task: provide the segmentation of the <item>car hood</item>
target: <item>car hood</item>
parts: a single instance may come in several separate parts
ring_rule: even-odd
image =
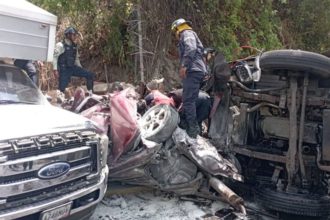
[[[49,105],[33,105],[13,104],[8,105],[0,105],[0,140],[5,140],[9,139],[26,137],[39,135],[44,134],[53,133],[83,129],[87,128],[91,128],[93,126],[92,122],[85,118],[81,116],[60,108]]]

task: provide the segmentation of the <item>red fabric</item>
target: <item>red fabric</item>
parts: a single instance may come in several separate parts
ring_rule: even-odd
[[[152,90],[154,91],[150,91],[153,93],[154,97],[153,103],[156,105],[165,104],[165,105],[169,105],[173,107],[175,106],[173,99],[163,94],[160,91],[156,90]]]

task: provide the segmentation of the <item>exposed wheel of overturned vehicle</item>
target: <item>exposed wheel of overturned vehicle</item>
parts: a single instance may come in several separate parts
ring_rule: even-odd
[[[169,139],[176,128],[179,122],[179,115],[177,111],[171,107],[167,105],[156,105],[151,108],[144,114],[139,123],[140,125],[142,137],[146,138],[148,140],[155,141],[153,142],[161,143]]]
[[[264,207],[271,210],[292,214],[306,216],[317,217],[326,216],[330,214],[330,197],[326,196],[322,196],[307,194],[292,193],[276,191],[272,189],[268,188],[258,188],[255,193],[255,198],[257,202]]]
[[[262,70],[281,70],[286,69],[284,70],[301,71],[305,71],[320,77],[326,78],[330,78],[330,58],[316,53],[298,50],[276,50],[263,53],[260,58],[260,66]]]

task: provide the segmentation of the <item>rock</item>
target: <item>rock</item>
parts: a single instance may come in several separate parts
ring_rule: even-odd
[[[125,200],[123,198],[120,205],[120,206],[122,209],[126,209],[127,208],[127,204]]]

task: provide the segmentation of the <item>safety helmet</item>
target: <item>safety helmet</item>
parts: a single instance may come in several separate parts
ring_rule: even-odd
[[[184,20],[186,19],[180,18],[176,20],[172,23],[171,27],[171,31],[175,31],[177,28],[179,26],[186,23],[189,25],[191,25],[191,22],[189,21]]]
[[[211,53],[211,54],[216,52],[217,51],[213,48],[209,47],[205,48],[204,47],[203,54],[205,57],[206,55]]]
[[[78,32],[75,28],[71,27],[69,27],[65,29],[64,34],[64,35],[73,34],[77,34]]]

